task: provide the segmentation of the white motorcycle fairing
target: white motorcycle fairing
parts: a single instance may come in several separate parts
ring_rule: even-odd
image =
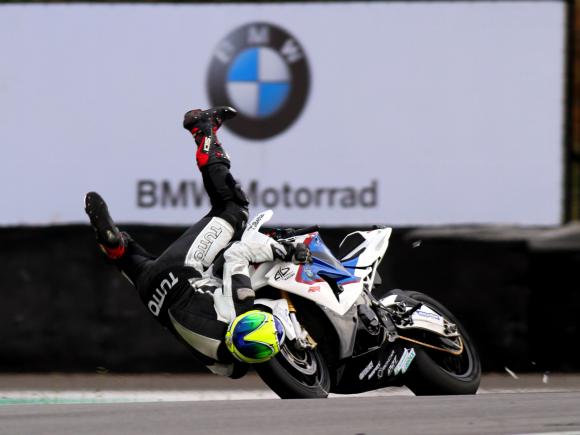
[[[338,261],[324,243],[317,232],[288,239],[289,241],[305,243],[311,251],[313,260],[311,264],[296,265],[288,262],[269,262],[258,265],[251,272],[252,286],[256,291],[267,285],[299,296],[312,301],[323,307],[332,311],[339,315],[344,315],[352,306],[366,287],[370,291],[377,267],[388,246],[388,240],[392,231],[389,227],[375,230],[355,232],[364,240],[356,249],[346,255],[342,262]],[[241,240],[252,240],[270,244],[272,239],[258,232],[262,224],[268,221],[273,213],[269,210],[259,214],[250,222]]]

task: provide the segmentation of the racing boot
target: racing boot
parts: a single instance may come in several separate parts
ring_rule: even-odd
[[[108,211],[108,207],[102,197],[97,192],[88,192],[85,197],[85,210],[90,220],[91,225],[95,233],[98,245],[108,258],[115,260],[119,258],[124,254],[126,246],[125,240],[122,234],[115,225]]]
[[[192,110],[186,113],[184,117],[183,125],[185,129],[191,132],[197,145],[196,160],[200,169],[208,165],[220,162],[230,166],[230,160],[220,143],[217,137],[217,131],[221,126],[223,122],[234,117],[237,113],[233,108],[226,106],[221,106],[203,111],[199,109]]]

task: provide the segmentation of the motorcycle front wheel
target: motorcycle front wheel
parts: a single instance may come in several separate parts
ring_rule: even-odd
[[[405,295],[421,302],[457,326],[460,335],[463,343],[463,352],[457,356],[437,350],[424,347],[419,345],[415,346],[416,356],[406,376],[405,385],[416,395],[460,395],[475,394],[480,384],[481,372],[480,360],[473,342],[465,329],[454,315],[442,304],[428,295],[414,291],[403,291]]]
[[[263,381],[282,399],[317,398],[327,398],[331,383],[329,370],[318,348],[299,350],[291,343],[285,342],[276,357],[267,362],[256,364],[254,368]]]

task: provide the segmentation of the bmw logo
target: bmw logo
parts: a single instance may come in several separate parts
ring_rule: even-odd
[[[252,23],[237,28],[220,41],[214,52],[209,69],[208,80],[209,98],[213,106],[227,105],[238,109],[238,116],[226,124],[235,133],[248,139],[264,139],[277,135],[291,126],[300,114],[305,104],[309,89],[309,68],[305,53],[299,42],[290,34],[280,27],[266,23]]]

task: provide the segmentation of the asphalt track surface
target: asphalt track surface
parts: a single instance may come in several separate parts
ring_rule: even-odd
[[[541,382],[536,378],[515,380],[506,375],[484,379],[481,395],[466,396],[415,397],[402,390],[371,397],[345,397],[322,400],[302,400],[284,401],[265,397],[261,399],[192,401],[144,403],[54,404],[16,404],[0,406],[0,434],[139,434],[302,434],[306,435],[359,434],[580,434],[580,377],[568,377]],[[122,390],[129,386],[134,389],[151,387],[150,378],[144,377],[139,382],[117,379],[107,380]],[[22,379],[0,377],[0,389],[7,391],[13,389],[11,382],[18,382],[23,389],[32,388]],[[177,391],[184,381],[179,379],[164,383],[170,390]],[[242,391],[255,384],[256,380],[251,378],[234,387]],[[197,383],[203,388],[212,388],[211,377]],[[76,389],[86,388],[77,381]]]

